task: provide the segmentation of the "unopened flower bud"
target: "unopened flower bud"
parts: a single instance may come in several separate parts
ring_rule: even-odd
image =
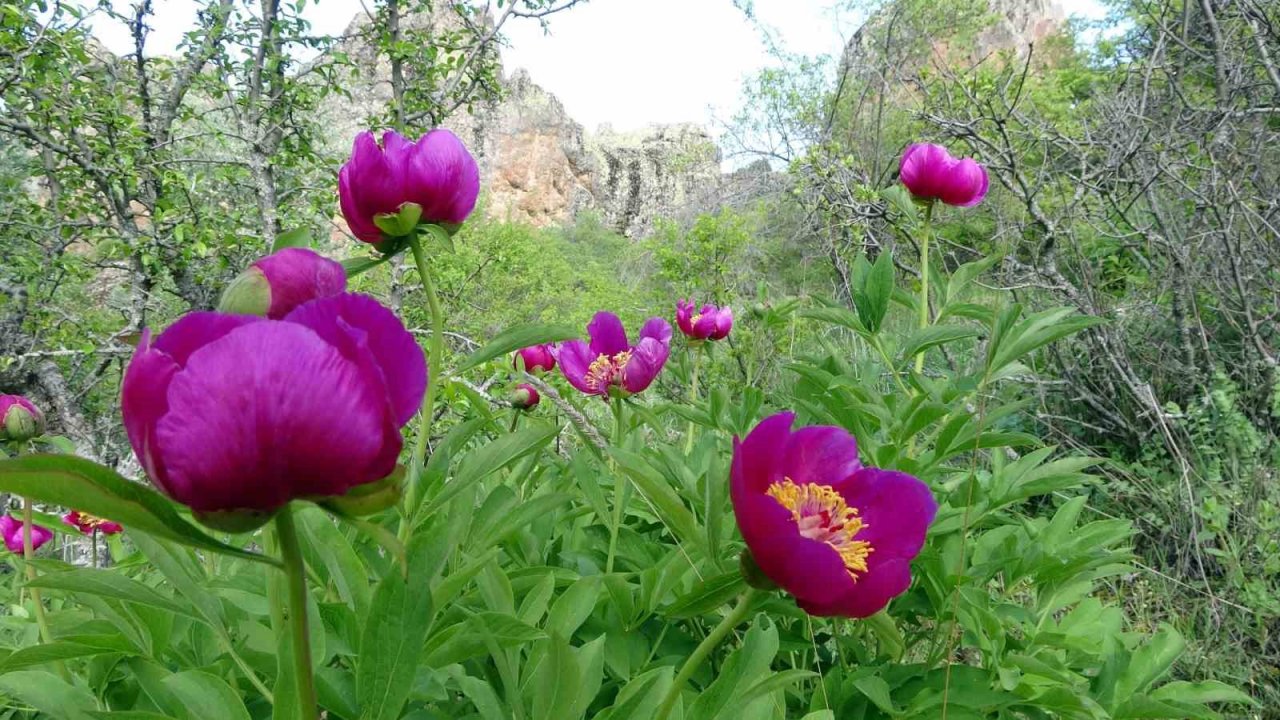
[[[32,403],[24,397],[16,395],[0,395],[0,440],[19,442],[30,440],[44,433],[45,421],[43,413]]]
[[[283,249],[256,261],[229,284],[220,301],[218,310],[227,313],[265,316],[274,319],[282,318],[298,306],[312,300],[337,295],[345,290],[346,276],[342,265],[309,249],[296,247]]]
[[[540,401],[540,396],[536,389],[531,385],[526,383],[522,383],[515,388],[510,395],[510,403],[513,408],[524,410],[529,410],[536,406]]]

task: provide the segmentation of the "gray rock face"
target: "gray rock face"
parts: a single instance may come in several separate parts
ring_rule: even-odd
[[[719,150],[706,130],[692,125],[655,126],[634,133],[616,133],[605,127],[592,134],[571,118],[557,98],[534,83],[526,71],[516,70],[502,79],[503,99],[450,115],[442,124],[462,137],[480,162],[486,214],[494,218],[543,226],[569,222],[579,212],[596,212],[607,226],[633,239],[647,234],[657,218],[672,214],[715,186],[721,177]],[[392,98],[389,63],[360,40],[352,38],[342,49],[361,69],[345,87],[351,98],[336,98],[320,109],[330,149],[341,156],[368,117],[384,112]],[[413,18],[415,24],[450,21],[438,13],[436,18]],[[365,22],[357,18],[352,28]]]

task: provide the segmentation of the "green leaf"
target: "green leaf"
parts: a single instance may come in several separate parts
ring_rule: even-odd
[[[1133,653],[1127,668],[1117,682],[1116,693],[1116,701],[1122,701],[1143,691],[1168,671],[1186,646],[1185,640],[1178,631],[1168,624],[1162,624],[1160,631]],[[1075,500],[1082,506],[1085,498],[1079,498]],[[1059,521],[1056,515],[1052,525],[1056,525]],[[1070,502],[1064,505],[1064,510],[1074,502]]]
[[[420,534],[411,541],[408,549],[409,571],[408,581],[397,573],[390,573],[379,583],[372,600],[371,609],[362,634],[361,649],[357,671],[357,693],[362,709],[361,720],[396,720],[410,692],[432,615],[432,596],[429,585],[436,566],[431,534]]]
[[[333,521],[320,509],[313,507],[305,507],[294,513],[305,542],[304,551],[315,555],[327,571],[340,596],[360,617],[368,611],[371,595],[369,587],[368,574],[347,538]]]
[[[819,676],[816,672],[800,669],[790,669],[769,674],[734,698],[721,714],[722,717],[735,717],[737,712],[743,710],[754,700],[810,678]]]
[[[455,370],[458,374],[495,358],[512,353],[524,347],[573,339],[581,334],[569,326],[559,325],[540,324],[538,325],[520,325],[504,331],[487,344],[466,358]]]
[[[443,490],[430,499],[429,505],[425,505],[421,514],[424,519],[432,515],[460,493],[486,477],[512,464],[517,460],[546,446],[558,433],[558,427],[547,425],[523,429],[513,433],[502,435],[479,449],[468,453],[466,459],[457,470],[452,482],[445,485]]]
[[[696,617],[709,613],[723,606],[742,592],[745,584],[740,572],[736,569],[701,581],[688,593],[677,598],[675,602],[664,611],[665,616],[677,619]]]
[[[67,571],[44,574],[27,583],[28,587],[59,590],[75,593],[87,593],[152,607],[198,620],[202,619],[199,613],[165,596],[148,586],[124,576],[117,571],[81,568]]]
[[[730,703],[759,678],[767,673],[779,647],[777,628],[767,615],[760,614],[748,631],[741,647],[732,653],[715,674],[713,682],[699,693],[686,713],[688,718],[722,718],[732,716],[727,711]]]
[[[0,492],[10,492],[41,503],[70,507],[123,524],[131,530],[146,533],[188,546],[275,565],[279,564],[277,560],[222,543],[181,518],[172,502],[144,485],[127,480],[111,469],[81,458],[65,455],[32,454],[0,461]]]
[[[914,332],[907,340],[900,353],[899,361],[900,365],[908,363],[917,355],[934,347],[958,340],[977,336],[980,332],[976,329],[952,325],[933,325]]]
[[[879,331],[887,312],[894,288],[894,269],[891,252],[883,250],[874,264],[863,274],[861,286],[855,288],[853,300],[862,324],[873,334]]]
[[[597,575],[580,578],[575,582],[555,601],[550,610],[544,628],[548,634],[569,638],[586,620],[595,608],[600,596],[601,586],[601,577]]]
[[[610,448],[609,452],[617,461],[620,468],[630,477],[644,497],[653,503],[660,518],[669,529],[683,542],[700,545],[703,539],[694,516],[669,483],[639,455],[617,448]]]
[[[561,635],[553,634],[548,641],[549,647],[532,678],[533,686],[532,720],[574,720],[571,711],[576,702],[581,673],[568,642]]]
[[[95,699],[84,687],[70,685],[53,674],[41,671],[19,671],[0,676],[0,693],[16,699],[57,720],[91,720],[88,712],[96,707]]]
[[[853,685],[879,709],[891,715],[897,715],[899,711],[893,703],[889,685],[880,676],[866,676],[853,681]]]
[[[990,256],[959,266],[953,273],[947,283],[944,299],[947,304],[955,300],[958,296],[970,283],[1000,260],[1000,256]]]
[[[309,248],[313,246],[311,234],[308,228],[302,227],[287,231],[279,234],[275,239],[271,248],[271,252],[274,253],[282,249],[298,247]]]
[[[1200,704],[1218,702],[1246,704],[1255,707],[1260,707],[1259,703],[1240,690],[1218,681],[1209,681],[1196,682],[1177,681],[1166,684],[1149,693],[1151,699],[1194,704]]]
[[[249,715],[239,695],[221,679],[208,673],[193,670],[173,674],[163,680],[164,685],[176,696],[186,709],[191,720],[251,720]]]
[[[0,675],[50,662],[117,652],[133,653],[137,651],[124,638],[118,638],[115,648],[67,641],[60,641],[18,649],[0,661]]]
[[[833,308],[817,308],[804,310],[798,314],[802,317],[816,319],[827,323],[841,326],[851,330],[863,337],[870,337],[871,333],[863,324],[858,315],[845,309],[831,307]]]
[[[348,278],[354,277],[382,264],[388,261],[392,257],[388,255],[376,257],[365,256],[348,258],[341,261],[340,262],[344,269]]]

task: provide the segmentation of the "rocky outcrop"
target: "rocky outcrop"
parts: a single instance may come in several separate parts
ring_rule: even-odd
[[[480,161],[486,213],[491,217],[543,226],[570,222],[578,212],[595,212],[606,226],[634,239],[648,234],[657,218],[676,213],[716,187],[720,176],[720,152],[708,132],[694,125],[655,126],[638,132],[616,133],[606,127],[590,133],[570,117],[558,99],[534,83],[526,71],[515,70],[502,78],[502,99],[456,113],[441,123],[462,137]],[[350,96],[333,100],[320,109],[329,149],[341,155],[367,118],[385,113],[392,96],[389,63],[359,38],[357,30],[364,20],[358,18],[346,35],[350,38],[341,49],[359,69],[344,86]],[[414,17],[413,23],[449,22],[447,11],[434,18]]]
[[[844,72],[864,70],[876,73],[875,67],[883,61],[893,63],[895,73],[900,76],[928,63],[931,57],[953,64],[971,64],[988,59],[994,54],[1007,51],[1022,59],[1032,46],[1042,47],[1046,41],[1059,36],[1066,27],[1066,14],[1057,0],[987,0],[986,7],[961,3],[945,6],[911,9],[904,5],[889,5],[874,16],[857,31],[846,46],[842,59]],[[976,32],[961,31],[957,28],[976,28]]]

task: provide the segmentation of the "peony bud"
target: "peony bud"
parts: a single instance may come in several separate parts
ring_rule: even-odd
[[[537,405],[540,401],[540,397],[536,389],[531,385],[526,383],[522,383],[513,390],[509,397],[511,406],[516,409],[527,410],[531,409]]]
[[[32,403],[24,397],[16,395],[0,395],[0,440],[22,442],[30,440],[44,433],[45,427],[45,419],[43,413]]]
[[[371,132],[361,132],[355,140],[350,158],[338,174],[341,210],[353,234],[363,242],[379,245],[387,238],[403,237],[412,233],[420,221],[453,229],[460,225],[473,210],[479,195],[479,171],[477,163],[457,136],[447,130],[435,129],[413,143],[392,130],[383,134],[381,147]]]
[[[228,285],[218,306],[219,311],[228,313],[264,316],[274,319],[282,318],[299,305],[311,300],[340,294],[345,290],[346,276],[341,264],[306,248],[286,248],[256,261]]]
[[[556,367],[555,348],[554,344],[543,344],[523,348],[517,351],[513,360],[513,365],[518,369],[523,369],[528,372],[533,373],[552,370]]]
[[[932,202],[938,199],[946,204],[961,207],[972,207],[982,202],[988,192],[989,180],[985,168],[970,158],[956,159],[944,147],[934,144],[913,144],[906,149],[900,161],[900,178],[903,184],[917,200]]]

